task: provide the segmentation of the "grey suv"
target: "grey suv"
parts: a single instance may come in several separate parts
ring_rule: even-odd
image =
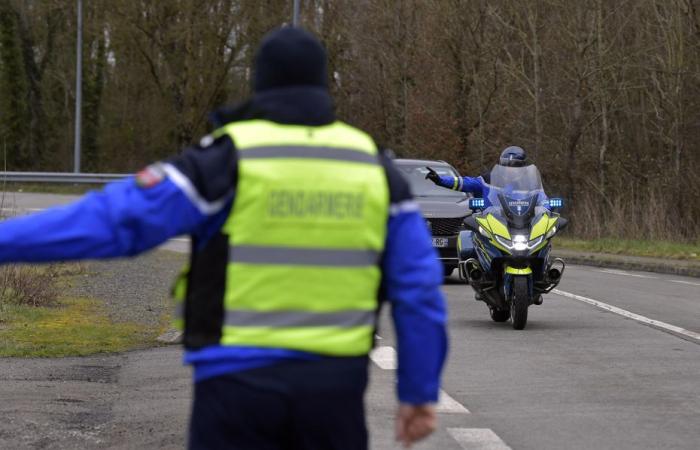
[[[430,167],[442,176],[460,176],[456,169],[444,161],[405,159],[397,159],[393,162],[410,183],[412,191],[431,232],[433,245],[436,249],[443,264],[445,276],[449,276],[458,265],[457,241],[460,231],[464,229],[463,219],[471,213],[468,207],[468,198],[467,194],[439,187],[425,178],[427,172],[426,165]]]

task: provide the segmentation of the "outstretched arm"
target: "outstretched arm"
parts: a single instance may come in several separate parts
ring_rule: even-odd
[[[170,162],[150,166],[136,176],[107,185],[102,191],[90,193],[73,204],[51,208],[37,214],[9,219],[0,223],[0,263],[17,262],[41,262],[114,257],[135,255],[155,247],[172,237],[195,232],[217,218],[230,202],[232,194],[222,195],[216,200],[198,190],[193,170],[187,170],[194,155],[203,155],[211,149],[191,149]]]
[[[426,178],[431,180],[437,185],[446,188],[472,194],[477,197],[482,197],[483,185],[479,177],[465,177],[441,176],[428,166],[427,168],[429,172]]]

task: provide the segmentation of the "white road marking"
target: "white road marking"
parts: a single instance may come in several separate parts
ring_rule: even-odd
[[[470,412],[467,408],[450,396],[444,390],[440,390],[438,402],[436,406],[436,411],[444,413],[469,414]]]
[[[374,349],[370,352],[370,357],[374,363],[382,369],[387,370],[395,370],[397,367],[397,361],[396,352],[393,347],[389,346],[381,346]]]
[[[447,431],[459,444],[462,449],[467,450],[512,450],[493,430],[486,428],[448,428]]]
[[[700,333],[689,330],[660,321],[648,318],[597,300],[556,289],[555,288],[552,292],[558,295],[580,301],[595,306],[599,308],[622,316],[659,329],[683,336],[694,340],[700,342]]]
[[[685,284],[687,285],[700,286],[700,283],[688,282],[689,281],[675,280],[668,280],[675,283]]]
[[[612,274],[633,277],[640,278],[657,279],[657,277],[647,275],[635,274],[630,273],[618,270],[608,269],[598,269],[597,272]]]
[[[382,369],[387,370],[395,370],[397,367],[397,355],[395,349],[390,346],[381,346],[374,349],[370,352],[370,357],[373,362]],[[469,410],[444,391],[440,390],[438,402],[435,409],[439,412],[450,413],[470,414]]]

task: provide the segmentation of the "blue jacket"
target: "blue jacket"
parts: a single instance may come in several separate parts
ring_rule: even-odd
[[[475,198],[483,198],[485,202],[485,207],[492,206],[489,197],[490,187],[488,177],[489,179],[489,173],[487,173],[478,177],[463,177],[441,176],[438,184],[439,186],[467,193],[471,193]],[[539,197],[539,204],[549,209],[549,199],[543,191]]]
[[[0,263],[57,261],[137,255],[180,235],[192,235],[192,254],[195,259],[216,236],[231,210],[234,201],[237,172],[236,150],[228,136],[215,140],[205,137],[201,142],[171,160],[151,166],[135,177],[107,185],[102,191],[89,193],[73,204],[52,208],[34,215],[8,219],[0,224]],[[437,401],[440,375],[447,352],[446,315],[445,302],[440,290],[442,271],[419,209],[412,199],[408,185],[387,157],[381,156],[389,184],[391,207],[383,260],[381,297],[391,304],[398,349],[398,395],[401,402],[417,404]],[[320,125],[334,120],[330,98],[324,91],[310,88],[288,88],[259,95],[236,109],[219,111],[213,116],[215,125],[252,118],[264,118],[281,123]],[[318,355],[279,349],[209,345],[202,348],[186,351],[185,361],[195,366],[195,381],[237,371],[274,364],[288,359],[320,359]]]

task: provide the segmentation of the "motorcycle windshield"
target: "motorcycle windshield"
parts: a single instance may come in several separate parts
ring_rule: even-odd
[[[516,216],[525,215],[537,205],[540,194],[544,194],[540,173],[536,166],[532,165],[521,167],[509,167],[497,165],[492,170],[490,176],[489,194],[488,197],[491,205],[495,207],[501,207],[506,210],[511,214]]]

